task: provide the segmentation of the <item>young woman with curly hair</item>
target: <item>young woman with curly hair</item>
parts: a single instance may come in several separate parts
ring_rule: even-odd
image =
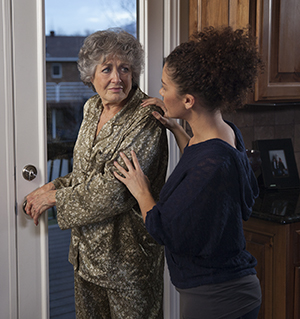
[[[167,57],[162,76],[162,86],[160,93],[164,99],[164,103],[158,99],[148,99],[144,104],[154,103],[160,105],[165,113],[164,117],[154,112],[155,117],[172,131],[183,154],[178,164],[162,189],[158,203],[153,199],[148,179],[144,174],[132,150],[132,164],[125,155],[120,154],[127,166],[127,171],[115,162],[121,174],[115,173],[116,178],[125,184],[138,202],[142,212],[147,230],[158,243],[164,245],[171,279],[180,294],[182,318],[189,319],[201,318],[210,319],[252,319],[257,318],[261,302],[261,291],[255,268],[257,261],[246,249],[242,220],[249,219],[254,201],[258,194],[257,182],[248,160],[242,136],[237,127],[222,118],[222,111],[231,111],[241,107],[247,92],[254,84],[261,62],[253,39],[247,30],[233,30],[229,27],[220,29],[209,28],[195,35],[191,41],[181,44]],[[188,122],[193,132],[192,139],[188,136],[180,125],[171,118],[183,119]]]

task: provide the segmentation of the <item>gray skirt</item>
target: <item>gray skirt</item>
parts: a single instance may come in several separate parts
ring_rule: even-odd
[[[249,275],[244,277],[229,281],[217,284],[205,285],[193,288],[185,289],[177,289],[180,295],[181,319],[236,319],[256,308],[260,306],[261,302],[261,289],[259,280],[256,275]]]

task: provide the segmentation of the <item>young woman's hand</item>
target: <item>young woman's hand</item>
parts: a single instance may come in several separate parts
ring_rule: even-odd
[[[123,176],[122,176],[116,172],[114,172],[115,177],[120,181],[125,184],[128,189],[138,202],[143,216],[144,222],[146,217],[147,212],[152,209],[155,204],[155,202],[151,194],[150,189],[150,183],[147,177],[143,172],[140,166],[136,155],[134,151],[131,151],[132,158],[132,162],[127,158],[125,154],[121,152],[120,155],[124,162],[128,170],[124,169],[116,160],[114,163],[115,166]]]
[[[154,111],[152,114],[158,120],[168,129],[172,131],[176,126],[177,124],[176,120],[172,118],[170,118],[164,115],[163,117],[159,112]],[[143,107],[150,105],[155,105],[161,108],[165,115],[166,113],[166,109],[164,103],[161,99],[157,98],[150,98],[143,101],[141,105]]]
[[[163,116],[159,113],[155,111],[151,113],[153,114],[153,116],[158,120],[168,129],[172,132],[175,137],[176,141],[181,152],[182,153],[184,152],[184,148],[186,147],[190,140],[190,136],[186,133],[182,126],[173,118],[170,118],[165,115],[164,116]],[[158,106],[163,110],[164,114],[166,114],[166,108],[163,101],[161,99],[155,98],[150,98],[142,101],[144,102],[140,105],[144,107],[150,105],[154,105]]]
[[[140,166],[135,152],[131,151],[132,158],[132,162],[127,158],[125,154],[121,152],[120,155],[126,165],[128,170],[125,170],[116,160],[114,163],[115,166],[124,177],[123,177],[116,172],[114,172],[115,177],[123,183],[125,184],[128,189],[137,200],[146,193],[149,193],[150,186],[149,181],[147,177],[143,172]]]

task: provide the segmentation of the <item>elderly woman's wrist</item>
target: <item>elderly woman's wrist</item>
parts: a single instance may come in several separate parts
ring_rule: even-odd
[[[57,205],[56,204],[56,190],[51,190],[50,193],[50,202],[51,206]]]
[[[51,182],[47,183],[46,185],[49,191],[50,190],[56,190],[56,189],[55,185]]]

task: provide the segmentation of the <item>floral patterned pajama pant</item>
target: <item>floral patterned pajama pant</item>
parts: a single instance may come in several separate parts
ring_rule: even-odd
[[[114,289],[105,288],[92,283],[85,280],[75,272],[74,274],[75,286],[75,295],[76,319],[163,319],[162,302],[162,291],[158,292],[156,291],[150,286],[146,289],[136,288]]]

